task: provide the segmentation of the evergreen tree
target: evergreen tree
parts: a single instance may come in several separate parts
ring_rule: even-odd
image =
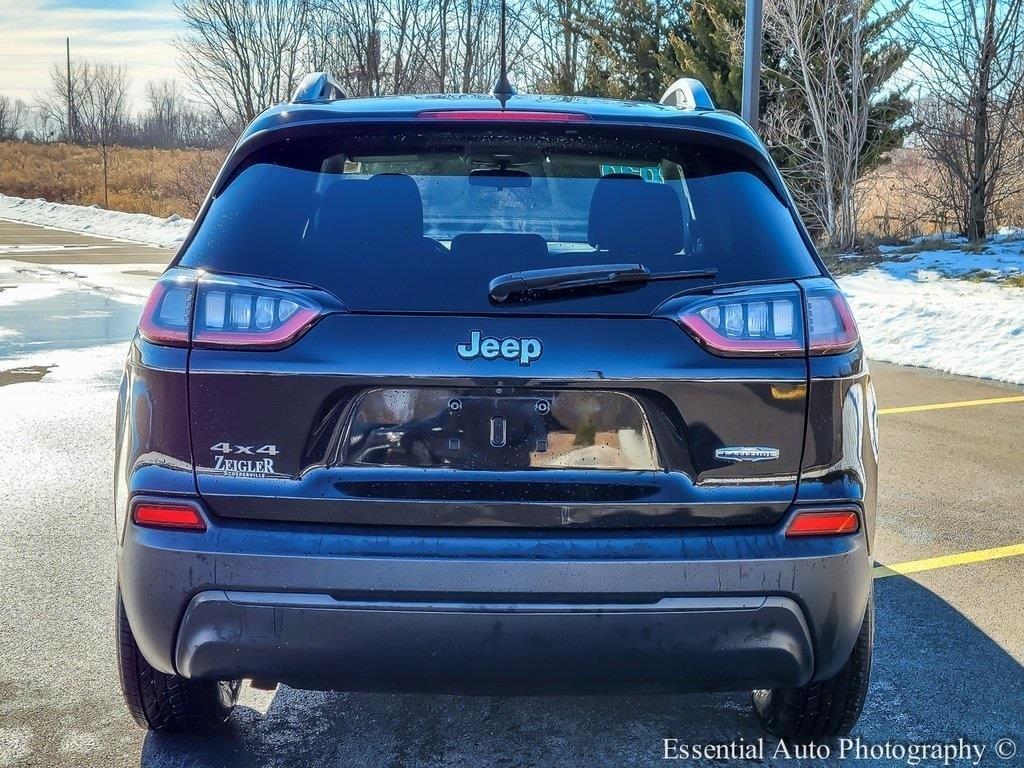
[[[745,7],[744,0],[685,0],[682,5],[685,21],[670,38],[670,55],[663,63],[667,81],[685,75],[697,77],[703,81],[718,107],[739,112],[742,96],[743,31]],[[888,11],[878,11],[877,0],[866,0],[863,17],[864,76],[880,86],[872,96],[873,101],[861,165],[866,171],[880,163],[884,153],[902,144],[909,126],[910,102],[902,90],[886,90],[886,85],[909,58],[910,47],[887,38],[886,32],[900,23],[909,11],[909,2],[905,2]],[[790,89],[798,75],[787,68],[786,57],[767,33],[763,43],[763,64],[760,107],[762,116],[770,109],[775,99],[799,97]],[[784,147],[772,147],[777,162],[784,167],[790,162]],[[839,12],[826,0],[821,0],[821,13]]]
[[[669,39],[671,47],[664,63],[667,70],[678,72],[679,76],[692,76],[702,81],[718,107],[738,113],[741,109],[744,0],[687,0],[683,5],[686,21]]]
[[[867,51],[864,67],[865,75],[882,84],[881,92],[907,61],[911,54],[911,46],[887,37],[887,32],[901,25],[910,10],[911,2],[907,0],[887,12],[876,12],[877,0],[867,0],[865,14],[871,20],[864,26],[864,38]],[[912,104],[904,89],[892,89],[875,95],[869,120],[867,141],[863,161],[865,170],[878,165],[885,153],[902,145],[910,128]]]
[[[684,16],[678,0],[611,0],[598,4],[589,20],[592,45],[590,58],[586,70],[582,92],[587,95],[657,102],[671,80],[665,70],[665,53],[670,47],[670,36],[680,30]]]

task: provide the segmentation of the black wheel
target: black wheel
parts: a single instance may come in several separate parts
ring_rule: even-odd
[[[116,646],[122,692],[129,711],[141,727],[158,732],[195,732],[209,730],[224,723],[233,710],[237,699],[241,681],[194,681],[175,675],[166,674],[151,667],[140,652],[129,624],[119,592],[117,593]]]
[[[762,726],[770,733],[781,738],[802,742],[826,740],[848,735],[860,717],[868,689],[873,645],[874,609],[873,594],[869,599],[861,629],[849,659],[835,677],[798,688],[753,691],[753,704]]]

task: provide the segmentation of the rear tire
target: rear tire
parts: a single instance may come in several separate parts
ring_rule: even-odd
[[[177,675],[169,675],[153,668],[141,654],[131,629],[118,590],[116,624],[116,647],[122,692],[128,708],[135,720],[141,727],[158,732],[199,732],[211,730],[224,723],[230,715],[236,704],[241,681],[193,681]]]
[[[820,741],[841,737],[849,734],[861,715],[868,688],[873,648],[874,608],[872,593],[869,599],[861,629],[850,657],[835,677],[798,688],[753,691],[753,703],[757,716],[765,730],[778,737],[799,742]]]

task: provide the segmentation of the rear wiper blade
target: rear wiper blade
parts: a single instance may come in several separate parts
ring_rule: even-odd
[[[557,293],[583,290],[589,292],[614,289],[620,286],[645,284],[649,282],[671,280],[712,279],[717,275],[717,269],[706,269],[653,273],[642,264],[600,264],[569,266],[513,272],[496,277],[489,283],[489,295],[492,302],[528,301],[536,297]]]

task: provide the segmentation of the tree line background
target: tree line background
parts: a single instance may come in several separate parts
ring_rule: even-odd
[[[865,230],[897,238],[935,229],[953,229],[979,241],[1001,224],[1024,224],[1024,0],[766,0],[760,134],[785,175],[806,223],[823,246],[843,250],[862,245]],[[108,177],[113,159],[127,147],[208,151],[180,153],[175,184],[191,211],[199,203],[223,153],[247,123],[269,105],[286,100],[306,71],[332,71],[351,97],[430,92],[488,92],[496,77],[500,0],[177,0],[183,30],[175,41],[182,79],[148,82],[144,108],[133,111],[125,66],[74,58],[69,73],[62,62],[53,64],[50,89],[30,104],[0,96],[0,140],[56,142],[90,148],[101,167],[104,205],[110,205]],[[701,78],[721,109],[740,110],[744,0],[508,0],[508,51],[512,80],[520,91],[656,101],[669,83],[684,74]]]

